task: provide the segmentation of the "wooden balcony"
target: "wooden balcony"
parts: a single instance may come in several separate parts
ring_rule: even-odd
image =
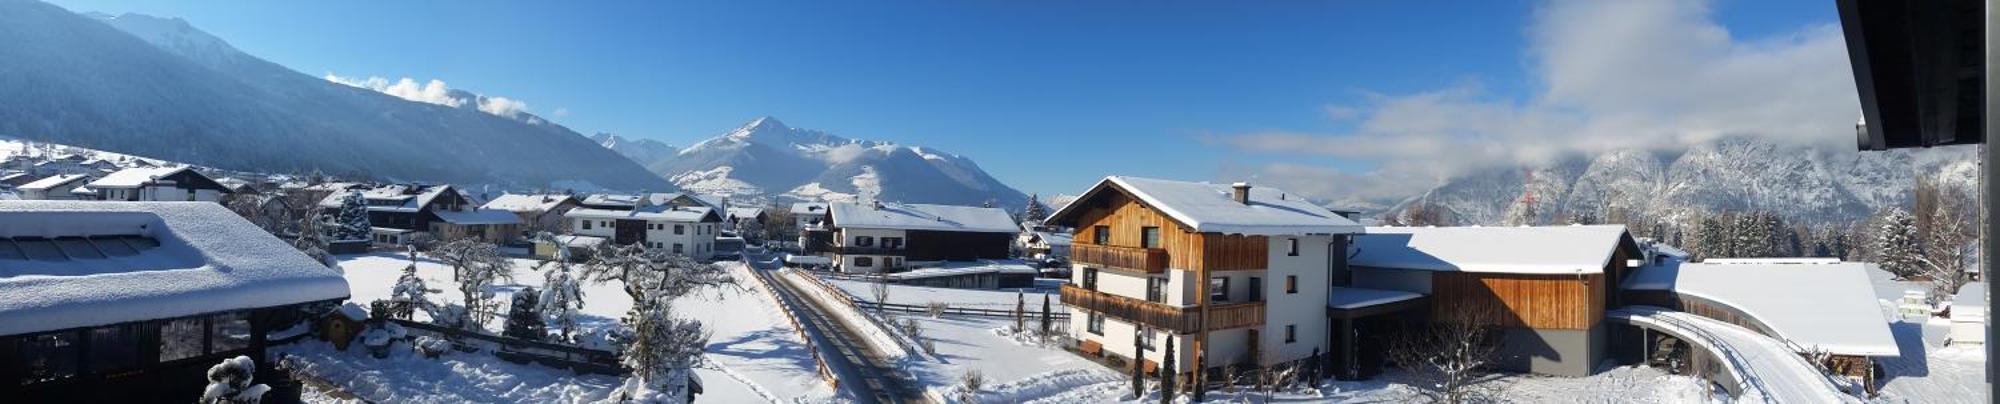
[[[1185,308],[1150,302],[1140,299],[1093,291],[1070,285],[1063,285],[1060,291],[1062,303],[1069,307],[1096,312],[1123,321],[1146,325],[1154,328],[1171,330],[1177,333],[1191,333],[1197,331],[1201,325],[1201,313],[1198,307]],[[1207,329],[1213,330],[1259,326],[1265,323],[1265,306],[1263,301],[1215,305],[1210,310],[1213,321]]]
[[[1157,248],[1141,248],[1086,244],[1073,244],[1070,253],[1071,262],[1141,272],[1151,274],[1163,273],[1168,265],[1168,254],[1166,250]]]

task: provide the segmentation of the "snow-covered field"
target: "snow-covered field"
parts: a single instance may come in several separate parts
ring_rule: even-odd
[[[1877,359],[1883,370],[1880,395],[1873,400],[1878,402],[1965,403],[1984,403],[1984,375],[1985,359],[1984,346],[1968,344],[1946,346],[1950,325],[1949,320],[1934,318],[1924,322],[1892,320],[1891,328],[1901,352],[1901,357]],[[1904,290],[1928,290],[1928,283],[1893,280],[1886,272],[1875,270],[1869,274],[1887,316],[1895,320],[1895,299],[1901,299]]]
[[[815,402],[836,400],[835,391],[819,379],[809,353],[780,313],[747,279],[747,268],[737,263],[721,263],[730,267],[744,287],[707,291],[675,301],[677,315],[701,320],[712,332],[707,350],[710,366],[697,370],[707,392],[698,399],[705,402]],[[534,383],[518,383],[519,391],[496,396],[479,386],[508,384],[480,377],[486,369],[504,365],[522,367],[494,373],[515,373],[545,370],[566,375],[570,372],[529,365],[515,365],[480,354],[455,355],[439,361],[399,357],[379,360],[368,357],[364,352],[315,352],[307,345],[302,352],[320,354],[305,357],[328,369],[345,370],[335,376],[397,385],[389,391],[412,393],[389,396],[393,402],[542,401],[532,395],[540,389],[566,389],[580,396],[602,395],[617,384],[614,378],[544,378]],[[363,303],[388,298],[395,281],[410,262],[405,255],[391,253],[374,253],[339,257],[345,277],[349,280],[353,301]],[[585,333],[594,333],[615,325],[632,303],[617,282],[603,283],[585,282],[583,288],[585,305],[578,320]],[[509,294],[525,287],[541,287],[543,280],[542,270],[555,268],[535,259],[514,259],[514,282],[504,282],[489,289],[505,303]],[[448,266],[422,258],[417,261],[418,273],[430,288],[446,291],[431,297],[440,302],[459,302]],[[459,372],[468,372],[465,381],[426,376],[424,372]],[[499,320],[487,326],[491,331],[500,329]]]
[[[955,307],[965,307],[987,309],[1013,309],[1018,301],[1017,292],[1025,293],[1029,311],[1039,311],[1043,295],[1047,295],[1054,310],[1063,311],[1057,290],[1053,286],[1022,289],[999,289],[991,290],[926,287],[890,284],[889,303],[921,306],[933,302],[943,302]],[[829,283],[841,289],[857,299],[871,301],[875,300],[872,282],[854,280],[824,279]]]

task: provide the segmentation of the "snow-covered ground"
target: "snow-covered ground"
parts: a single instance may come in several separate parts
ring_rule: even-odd
[[[738,263],[723,263],[736,275],[743,287],[701,292],[675,301],[676,314],[700,320],[713,332],[707,349],[710,365],[697,371],[707,391],[699,399],[705,402],[818,402],[836,400],[835,391],[819,379],[809,353],[788,322],[748,279],[747,268]],[[546,370],[566,375],[570,372],[532,366],[490,361],[491,355],[456,355],[441,361],[398,357],[377,361],[363,352],[334,353],[305,357],[329,369],[352,370],[326,376],[394,384],[392,391],[424,391],[437,396],[395,395],[420,399],[388,401],[425,401],[431,397],[443,402],[484,401],[540,401],[533,395],[537,389],[566,388],[580,396],[604,395],[593,388],[615,388],[617,380],[605,376],[606,382],[591,378],[545,378],[511,395],[492,395],[478,386],[505,383],[485,380],[446,381],[437,377],[422,377],[423,372],[471,372],[467,377],[477,377],[483,366],[521,366],[527,372]],[[388,298],[395,281],[410,262],[403,254],[375,253],[338,257],[353,294],[352,301],[363,303]],[[615,325],[632,303],[618,283],[583,282],[584,304],[579,322],[584,334],[593,334]],[[511,301],[508,295],[525,287],[542,287],[543,270],[555,267],[535,259],[514,259],[514,282],[503,282],[490,288],[501,302]],[[439,303],[460,301],[448,266],[421,257],[417,262],[418,272],[430,288],[446,291],[432,296]],[[488,325],[489,330],[500,330],[499,320]],[[462,387],[468,388],[463,396],[451,396]],[[367,370],[373,367],[408,368]]]
[[[509,402],[579,403],[599,400],[610,394],[621,383],[617,377],[598,375],[578,375],[568,370],[532,365],[510,363],[486,353],[465,353],[453,351],[437,359],[427,359],[409,349],[394,350],[388,358],[375,359],[359,346],[352,346],[346,351],[335,350],[329,343],[310,339],[298,343],[273,348],[272,356],[290,355],[283,363],[301,373],[328,381],[343,391],[373,402],[423,403]],[[313,394],[308,399],[334,399],[330,396]]]
[[[1670,375],[1655,369],[1639,367],[1619,367],[1588,377],[1553,377],[1518,375],[1491,377],[1478,384],[1478,389],[1487,392],[1492,401],[1517,403],[1697,403],[1725,401],[1726,396],[1713,396],[1701,381],[1691,377]],[[1126,376],[1107,369],[1099,368],[1088,370],[1055,370],[1017,381],[998,384],[983,390],[978,401],[988,403],[1158,403],[1159,397],[1155,385],[1144,398],[1131,396],[1131,386]],[[1237,389],[1211,391],[1206,398],[1213,402],[1295,402],[1394,403],[1421,402],[1426,400],[1403,372],[1391,369],[1373,379],[1349,382],[1329,381],[1310,389],[1304,388],[1268,393]]]
[[[1972,344],[1946,345],[1951,323],[1946,319],[1935,318],[1923,322],[1892,320],[1891,328],[1901,352],[1901,357],[1877,359],[1883,370],[1877,402],[1974,403],[1984,402],[1984,388],[1985,346]],[[1895,280],[1885,272],[1877,270],[1869,274],[1887,316],[1895,320],[1896,299],[1901,299],[1904,290],[1928,290],[1928,283]]]
[[[1029,311],[1039,311],[1043,295],[1047,295],[1053,310],[1063,311],[1057,289],[1053,286],[1030,288],[985,290],[927,287],[890,284],[889,303],[921,306],[933,302],[943,302],[955,307],[963,307],[987,309],[1013,309],[1017,303],[1017,292],[1025,293]],[[874,301],[872,282],[854,280],[824,279],[829,283],[841,289],[858,300]]]

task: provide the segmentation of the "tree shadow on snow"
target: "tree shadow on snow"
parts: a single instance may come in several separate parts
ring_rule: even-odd
[[[1879,358],[1878,362],[1883,370],[1878,385],[1885,384],[1899,377],[1921,377],[1928,376],[1930,372],[1927,346],[1924,340],[1924,332],[1923,324],[1900,321],[1890,323],[1890,327],[1899,349],[1899,356],[1894,358]]]
[[[732,356],[755,360],[764,359],[784,359],[797,369],[815,369],[816,365],[812,360],[812,354],[805,345],[784,336],[790,332],[773,329],[766,329],[740,335],[734,338],[721,341],[712,341],[704,348],[708,354]],[[753,342],[758,342],[774,345],[774,347],[738,347]]]

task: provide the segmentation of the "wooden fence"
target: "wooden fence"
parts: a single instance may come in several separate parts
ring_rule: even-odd
[[[852,300],[857,307],[872,310],[930,315],[930,311],[928,306],[889,303],[888,304],[858,300]],[[1013,318],[1015,314],[1012,309],[985,309],[947,306],[942,314],[948,316],[972,316],[1006,318]],[[1023,313],[1027,318],[1040,318],[1040,310],[1038,306],[1030,304]],[[1069,320],[1070,314],[1065,311],[1056,311],[1052,309],[1051,320]]]
[[[807,350],[811,355],[816,367],[816,372],[835,389],[839,389],[840,382],[838,376],[833,373],[820,353],[815,342],[807,333],[796,313],[778,295],[768,277],[768,273],[759,270],[745,262],[745,267],[747,271],[751,272],[751,276],[760,287],[764,295],[772,301],[775,306],[779,308],[801,340],[805,342]]]
[[[572,370],[576,372],[622,376],[630,372],[621,365],[615,352],[538,341],[521,339],[440,326],[407,320],[390,318],[386,320],[404,328],[442,336],[460,348],[485,348],[500,358],[517,362],[533,362],[547,366]]]

